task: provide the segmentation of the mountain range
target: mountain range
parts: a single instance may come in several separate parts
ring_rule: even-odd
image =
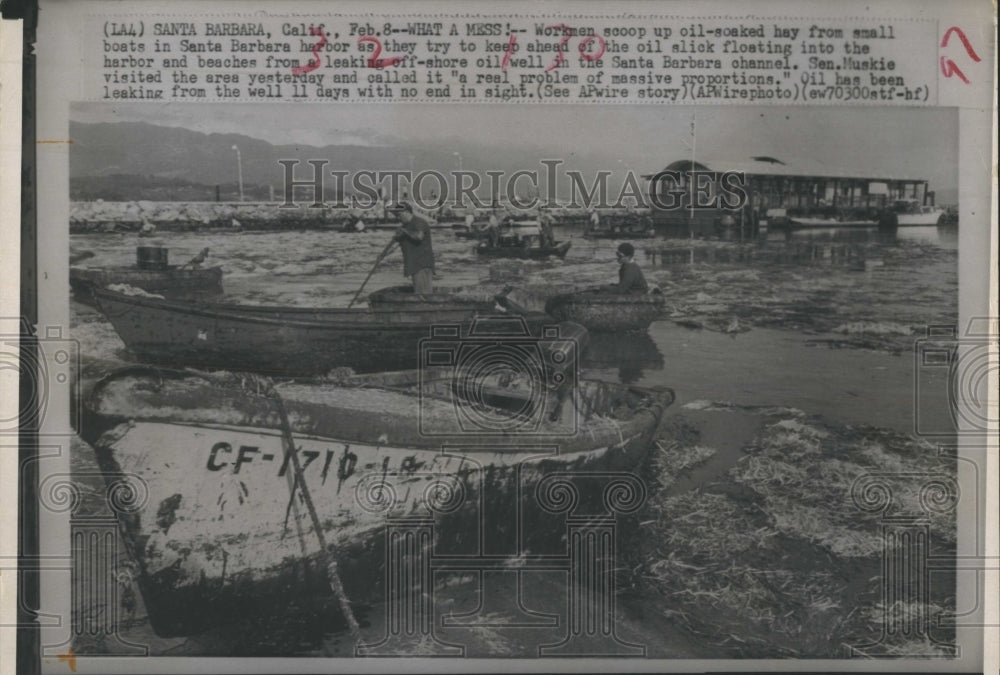
[[[301,145],[277,145],[243,134],[202,133],[184,128],[161,126],[140,122],[92,123],[71,122],[70,178],[76,185],[114,176],[144,176],[147,180],[181,181],[209,186],[235,184],[237,180],[237,157],[234,145],[240,149],[244,186],[273,186],[278,195],[284,187],[284,168],[278,160],[298,160],[294,178],[303,181],[313,176],[308,160],[327,160],[327,185],[333,189],[332,170],[348,171],[435,170],[446,172],[458,169],[460,150],[462,169],[483,174],[486,170],[503,171],[508,175],[523,168],[543,172],[538,159],[564,155],[564,168],[602,168],[621,171],[617,160],[542,149],[528,157],[519,149],[461,141],[451,145],[414,141],[392,145],[328,145],[321,147]],[[424,188],[437,189],[436,181],[428,179]],[[617,189],[621,179],[608,182]]]
[[[71,198],[120,200],[141,199],[214,199],[219,185],[224,198],[236,198],[237,192],[237,156],[233,146],[239,147],[246,198],[266,198],[271,187],[280,197],[284,186],[284,168],[278,160],[298,160],[294,178],[303,181],[313,176],[308,160],[326,159],[326,186],[333,191],[334,183],[329,171],[437,170],[445,173],[460,168],[485,176],[485,171],[502,171],[508,176],[519,170],[535,170],[544,182],[543,158],[561,158],[559,197],[569,196],[569,181],[562,172],[571,169],[581,170],[588,186],[599,169],[613,172],[607,183],[612,196],[617,196],[623,181],[623,164],[615,154],[536,146],[526,152],[523,145],[462,139],[450,141],[387,141],[380,145],[331,144],[320,147],[305,145],[278,145],[241,133],[204,133],[184,128],[139,122],[109,122],[89,123],[70,121],[71,151],[70,155]],[[957,204],[957,190],[932,185],[939,204]],[[652,158],[633,168],[652,174],[671,158]],[[424,183],[424,192],[438,189],[433,179]],[[524,189],[528,181],[520,180],[519,187]],[[486,200],[487,188],[478,193]]]

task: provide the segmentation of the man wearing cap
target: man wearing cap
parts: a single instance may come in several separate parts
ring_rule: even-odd
[[[616,254],[620,266],[619,273],[619,283],[612,286],[613,292],[624,294],[639,294],[648,292],[648,285],[640,268],[633,260],[634,248],[632,244],[625,242],[618,246]]]
[[[395,209],[402,224],[397,230],[394,240],[399,242],[404,262],[404,276],[411,277],[415,294],[431,294],[434,265],[434,256],[429,225],[425,219],[414,213],[411,203],[403,202]]]

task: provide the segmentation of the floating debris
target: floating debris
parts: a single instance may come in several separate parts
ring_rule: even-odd
[[[661,443],[651,462],[655,486],[639,519],[641,536],[635,543],[635,560],[642,587],[659,592],[671,618],[733,657],[843,658],[854,644],[864,645],[882,633],[886,621],[924,621],[925,636],[940,615],[955,608],[952,588],[930,587],[932,603],[919,607],[881,608],[883,537],[883,511],[862,508],[855,500],[858,481],[873,477],[893,497],[892,516],[919,517],[927,523],[934,550],[951,550],[955,544],[956,522],[945,490],[935,494],[937,510],[926,510],[926,484],[930,475],[943,486],[956,475],[955,458],[918,439],[882,429],[839,425],[789,409],[757,408],[764,424],[724,481],[679,494],[669,492],[675,474],[713,454],[677,417],[671,419],[676,440],[668,445]],[[910,637],[897,634],[887,637],[886,649],[925,655],[946,647],[923,648]],[[682,409],[725,413],[727,405],[695,400]],[[941,628],[937,641],[946,643],[954,637]],[[730,406],[733,413],[752,409]]]
[[[664,439],[654,442],[658,452],[653,454],[652,465],[660,483],[665,486],[674,482],[679,475],[705,462],[718,452],[713,448],[701,445],[683,446],[678,442]]]
[[[908,336],[913,334],[913,329],[909,326],[896,323],[886,322],[875,322],[861,321],[842,324],[833,329],[832,332],[852,335],[861,334],[888,335],[903,335]]]

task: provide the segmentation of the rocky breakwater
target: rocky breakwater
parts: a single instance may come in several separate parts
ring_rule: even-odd
[[[241,230],[319,229],[340,228],[361,218],[368,222],[383,222],[386,215],[382,208],[361,209],[324,207],[314,208],[302,203],[286,209],[277,202],[165,202],[143,201],[113,202],[98,200],[70,202],[70,230],[71,234],[128,231],[193,231],[215,229]]]

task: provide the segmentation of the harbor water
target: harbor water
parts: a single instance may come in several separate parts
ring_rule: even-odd
[[[645,334],[593,335],[579,365],[585,377],[672,388],[677,394],[645,472],[648,505],[620,529],[618,637],[646,646],[646,656],[668,658],[755,656],[839,657],[879,624],[879,560],[874,519],[847,512],[849,478],[880,470],[954,471],[915,435],[915,409],[922,411],[921,423],[946,430],[951,427],[946,371],[922,369],[915,355],[930,326],[956,326],[958,319],[958,257],[956,229],[913,227],[887,235],[872,229],[773,232],[753,242],[653,238],[635,242],[637,262],[666,299],[667,311]],[[182,264],[208,246],[207,265],[221,265],[227,302],[346,308],[392,234],[388,230],[353,234],[312,230],[275,232],[172,232],[140,240],[133,234],[73,234],[70,253],[94,252],[82,265],[96,267],[133,264],[137,244],[168,246],[171,263]],[[543,296],[546,288],[586,287],[617,282],[616,240],[587,240],[559,227],[555,238],[574,241],[565,261],[488,261],[477,259],[473,244],[443,227],[433,230],[436,289],[485,294],[509,284],[531,289],[524,297]],[[348,655],[352,649],[331,601],[309,608],[276,608],[273,617],[186,638],[159,638],[144,620],[138,589],[131,589],[133,606],[120,634],[160,655]],[[535,656],[533,644],[559,642],[560,629],[507,628],[490,626],[441,629],[441,640],[467,644],[467,656]],[[112,328],[94,308],[72,302],[70,327],[85,360],[128,363],[131,357]],[[565,611],[565,576],[542,572],[520,582],[536,613]],[[441,612],[469,613],[480,599],[472,579],[460,575],[442,582],[436,599]],[[384,260],[367,283],[366,292],[405,283],[398,249]],[[365,635],[378,639],[384,617],[376,605],[363,616]],[[73,471],[93,470],[92,449],[75,443]],[[930,592],[936,607],[948,608],[955,595],[946,582]],[[114,652],[109,642],[81,638],[77,653]],[[953,524],[941,521],[941,546],[954,544]],[[814,513],[823,536],[810,535],[805,513]],[[753,543],[737,528],[746,526],[758,533]],[[827,502],[809,503],[820,491]]]

